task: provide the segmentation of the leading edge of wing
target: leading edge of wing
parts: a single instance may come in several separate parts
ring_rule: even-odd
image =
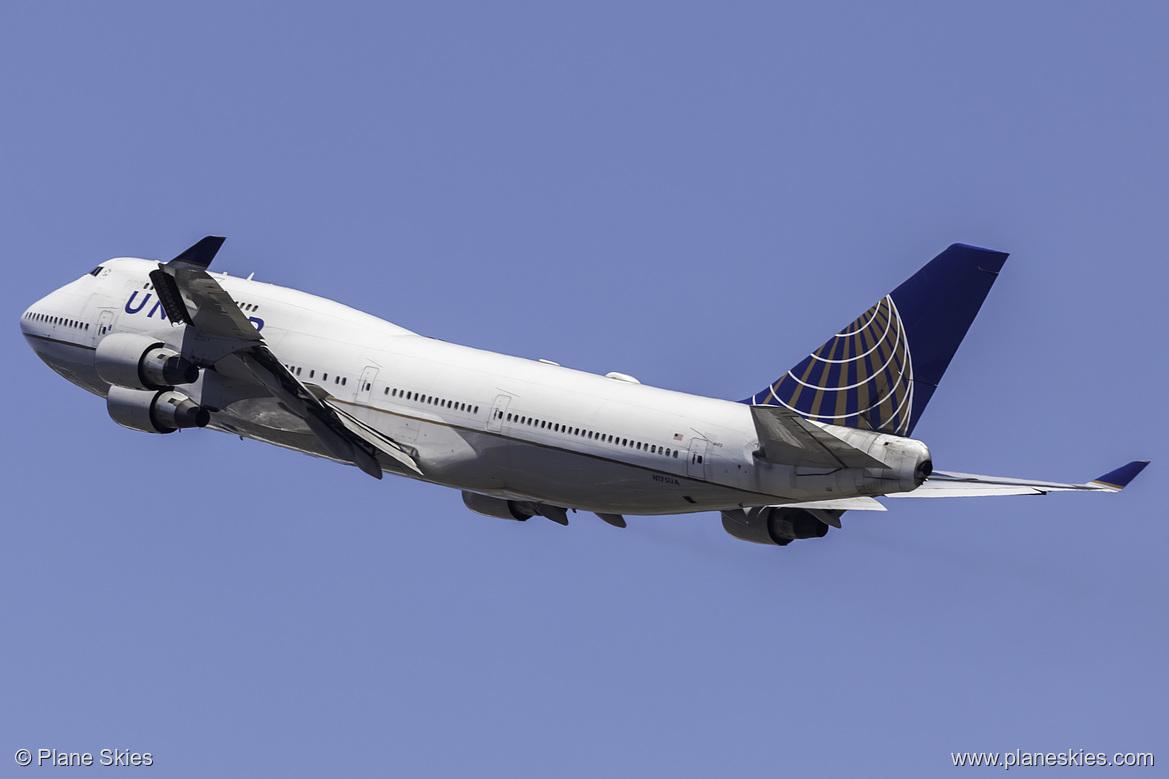
[[[954,472],[934,471],[924,484],[911,492],[890,494],[882,497],[897,498],[934,497],[967,497],[1021,495],[1038,495],[1059,491],[1081,491],[1118,492],[1130,483],[1148,465],[1148,461],[1133,461],[1098,478],[1082,484],[1074,484],[978,475]]]

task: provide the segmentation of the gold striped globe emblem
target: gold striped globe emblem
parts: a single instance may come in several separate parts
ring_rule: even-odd
[[[826,423],[904,435],[908,429],[912,411],[912,362],[903,324],[891,296],[886,296],[773,384],[761,401],[766,404],[782,405],[812,419]]]

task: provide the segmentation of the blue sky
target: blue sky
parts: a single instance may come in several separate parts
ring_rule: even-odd
[[[1169,761],[1164,495],[1166,356],[1163,321],[1169,205],[1167,7],[1154,3],[807,4],[665,3],[185,4],[6,3],[0,12],[5,285],[3,482],[7,508],[0,526],[0,761],[23,749],[151,751],[156,775],[640,776],[942,774],[953,751],[1151,751]],[[566,529],[548,522],[507,523],[468,513],[456,492],[396,478],[377,482],[352,469],[207,431],[152,437],[118,428],[97,399],[55,376],[26,348],[16,324],[27,305],[111,256],[170,257],[209,232],[229,237],[215,267],[328,296],[432,336],[597,372],[622,371],[659,386],[735,399],[774,379],[950,243],[960,240],[1013,253],[917,430],[943,469],[1082,482],[1135,458],[1155,461],[1125,494],[891,503],[888,514],[845,514],[843,531],[782,549],[750,546],[725,535],[715,514],[632,520],[624,532],[582,514]]]

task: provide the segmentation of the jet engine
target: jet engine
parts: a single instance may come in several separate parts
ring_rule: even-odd
[[[837,520],[842,511],[809,510],[780,507],[756,507],[745,510],[727,511],[722,512],[722,523],[726,532],[738,539],[760,544],[785,546],[793,540],[824,537],[830,526],[817,515],[823,515],[825,519]]]
[[[534,511],[528,510],[524,502],[501,499],[467,491],[463,491],[462,495],[465,505],[471,510],[482,515],[511,520],[524,521],[536,515]]]
[[[130,333],[114,333],[103,338],[98,344],[95,354],[95,368],[99,376],[111,385],[138,390],[159,390],[196,381],[199,376],[198,368],[161,342],[146,336]]]
[[[164,434],[183,428],[204,427],[210,422],[210,412],[183,394],[172,390],[138,390],[115,385],[110,388],[107,398],[107,409],[112,419],[120,425],[135,431]]]

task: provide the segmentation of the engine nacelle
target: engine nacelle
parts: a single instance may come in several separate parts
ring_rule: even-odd
[[[535,516],[535,512],[527,510],[526,503],[487,496],[463,490],[462,494],[465,505],[471,510],[482,515],[511,520],[524,521]]]
[[[721,513],[724,530],[736,538],[754,543],[785,546],[793,540],[824,537],[830,527],[816,515],[820,513],[836,518],[843,512],[780,507],[760,507]]]
[[[199,376],[198,368],[161,342],[143,335],[128,333],[114,333],[103,338],[98,344],[95,354],[95,368],[99,376],[111,385],[139,390],[159,390],[196,381]]]
[[[107,409],[112,419],[123,427],[142,432],[166,434],[181,428],[204,427],[210,422],[210,412],[183,394],[170,390],[139,390],[114,385],[110,388],[107,398]]]

